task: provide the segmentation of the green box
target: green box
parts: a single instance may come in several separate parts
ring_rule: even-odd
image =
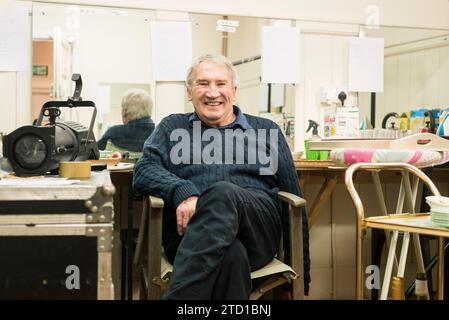
[[[33,65],[33,70],[32,68],[33,74],[33,76],[47,76],[48,74],[48,66],[46,65]]]
[[[319,152],[319,159],[322,160],[328,160],[329,156],[329,151],[326,150],[322,151],[324,150],[320,151]]]

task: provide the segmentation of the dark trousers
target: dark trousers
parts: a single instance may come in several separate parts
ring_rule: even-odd
[[[271,261],[277,251],[280,242],[281,228],[281,222],[279,210],[274,200],[263,192],[247,190],[228,182],[217,182],[210,187],[199,197],[195,213],[189,222],[176,254],[169,288],[163,298],[168,299],[248,299],[251,291],[251,285],[250,272],[259,268]]]

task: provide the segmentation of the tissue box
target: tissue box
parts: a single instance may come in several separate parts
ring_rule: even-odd
[[[425,201],[429,204],[431,213],[431,219],[434,223],[445,227],[449,227],[449,198],[442,196],[428,196]]]

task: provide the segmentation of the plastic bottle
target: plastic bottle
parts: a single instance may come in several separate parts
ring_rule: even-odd
[[[391,299],[394,300],[403,300],[405,299],[404,292],[404,287],[403,278],[401,277],[392,277],[391,284]]]
[[[415,296],[416,300],[427,300],[429,299],[428,290],[428,286],[427,277],[426,273],[421,272],[417,272],[416,274],[415,291]]]
[[[406,132],[408,130],[409,124],[408,125],[409,117],[408,118],[407,113],[403,112],[400,117],[399,120],[399,128],[402,132]]]
[[[449,108],[441,112],[440,116],[438,129],[437,131],[437,135],[445,137],[445,136],[449,136]]]
[[[306,129],[306,133],[310,131],[310,129],[313,129],[312,134],[309,138],[304,141],[305,145],[306,157],[307,160],[319,160],[320,152],[318,151],[311,151],[310,148],[310,141],[316,141],[321,140],[321,138],[318,134],[318,128],[319,124],[318,123],[314,121],[309,119],[309,126],[307,130]]]
[[[289,146],[290,150],[294,151],[294,132],[293,125],[294,127],[293,120],[288,120],[286,126],[285,134],[288,146]]]

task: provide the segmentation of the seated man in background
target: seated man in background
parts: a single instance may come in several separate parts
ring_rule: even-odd
[[[174,264],[169,288],[164,295],[164,299],[248,299],[251,291],[251,272],[264,266],[271,261],[277,252],[282,230],[289,231],[288,208],[278,206],[277,194],[280,189],[301,196],[297,175],[289,148],[279,127],[270,120],[245,114],[234,104],[238,81],[236,70],[230,61],[223,56],[207,55],[197,59],[188,71],[186,83],[189,100],[194,104],[195,113],[174,114],[164,118],[144,145],[143,155],[136,164],[134,171],[134,189],[142,194],[152,194],[163,198],[165,202],[163,221],[163,244],[168,260]],[[306,293],[309,281],[309,261],[307,216],[303,210],[305,289]],[[285,252],[289,256],[289,244],[284,241]]]
[[[131,89],[124,93],[121,103],[121,110],[123,125],[114,125],[108,129],[97,143],[100,150],[105,150],[107,145],[108,139],[116,147],[134,152],[141,152],[145,141],[151,134],[155,127],[154,123],[150,116],[152,112],[152,101],[150,96],[144,89]]]

